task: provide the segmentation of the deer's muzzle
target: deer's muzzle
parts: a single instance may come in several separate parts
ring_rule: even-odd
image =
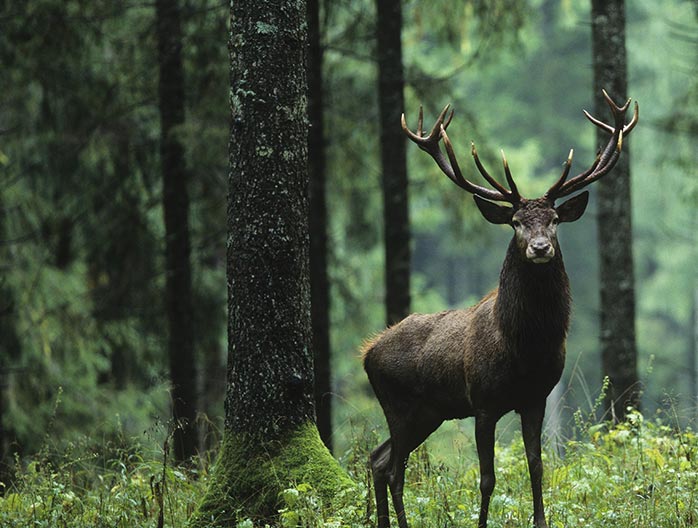
[[[551,260],[555,255],[555,250],[550,241],[546,238],[541,237],[533,240],[528,244],[526,251],[526,258],[533,263],[545,263]]]

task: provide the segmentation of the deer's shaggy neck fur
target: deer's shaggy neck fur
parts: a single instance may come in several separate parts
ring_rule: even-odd
[[[557,354],[564,342],[569,326],[571,303],[570,287],[559,246],[556,242],[555,257],[547,263],[537,264],[528,261],[521,254],[514,240],[511,241],[500,275],[500,282],[495,307],[495,312],[501,332],[515,349],[514,353],[531,355],[544,354]]]

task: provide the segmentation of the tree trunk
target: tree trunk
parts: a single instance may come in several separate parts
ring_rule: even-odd
[[[179,7],[177,1],[165,0],[156,0],[158,48],[160,74],[159,85],[159,98],[161,125],[161,158],[163,181],[163,203],[166,239],[166,299],[169,333],[168,345],[172,388],[173,418],[181,424],[175,428],[173,440],[175,460],[184,461],[195,453],[197,442],[196,417],[196,387],[191,280],[189,226],[189,203],[183,145],[177,136],[177,128],[184,123],[184,81],[181,52],[182,42]]]
[[[0,486],[0,495],[3,495],[11,482],[12,478],[14,463],[12,450],[10,446],[15,441],[12,429],[8,424],[7,415],[6,391],[10,374],[9,366],[19,358],[21,343],[17,333],[14,292],[7,282],[7,276],[0,276],[0,482],[4,482],[6,486]],[[0,269],[10,268],[9,255],[2,243],[7,237],[5,225],[5,209],[3,200],[0,194]]]
[[[637,354],[635,332],[635,309],[631,219],[631,196],[628,147],[624,143],[623,152],[612,174],[598,182],[598,231],[599,235],[601,306],[600,318],[602,373],[610,378],[610,387],[606,399],[607,408],[611,408],[613,419],[622,420],[625,416],[627,406],[638,408],[640,403],[640,389],[637,371]],[[592,0],[592,36],[594,75],[595,113],[600,117],[609,114],[601,92],[603,88],[619,102],[627,97],[627,66],[625,44],[625,13],[623,0]],[[597,133],[597,141],[599,145],[607,144],[608,135],[599,129]]]
[[[698,364],[697,360],[698,346],[698,286],[695,281],[692,293],[692,304],[689,337],[689,342],[687,348],[687,360],[686,364],[688,380],[689,406],[693,411],[692,419],[698,422]]]
[[[5,428],[6,415],[5,402],[5,390],[6,384],[5,380],[7,375],[6,368],[7,362],[5,356],[6,354],[4,350],[0,350],[0,385],[0,481],[6,484],[10,482],[11,478],[11,460],[9,446],[9,435]],[[0,496],[4,495],[6,485],[0,488]]]
[[[400,0],[377,0],[377,25],[376,29],[378,62],[380,126],[380,138],[384,216],[386,312],[387,325],[392,325],[407,316],[410,310],[410,236],[408,206],[408,189],[405,138],[400,126],[400,116],[404,109],[403,89],[404,85],[402,58],[401,35],[402,17]]]
[[[315,403],[318,429],[321,437],[328,449],[332,451],[332,415],[329,319],[330,309],[329,284],[327,268],[327,217],[325,184],[326,172],[323,118],[323,94],[322,75],[323,51],[321,46],[319,14],[320,6],[319,0],[308,0],[308,57],[307,61],[309,134],[308,140],[309,201],[310,261],[311,319],[313,339],[315,388]]]
[[[308,482],[326,501],[351,483],[319,438],[315,421],[313,390],[313,361],[310,309],[306,92],[305,64],[307,39],[305,2],[247,0],[231,3],[231,125],[228,221],[228,388],[226,402],[224,439],[210,488],[193,520],[193,526],[234,526],[238,518],[272,519],[277,515],[279,492],[295,483]]]

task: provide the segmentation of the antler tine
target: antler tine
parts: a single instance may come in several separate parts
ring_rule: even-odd
[[[618,107],[613,100],[609,95],[605,89],[602,89],[602,94],[614,115],[614,116],[618,113],[624,114],[629,106],[631,100],[629,97],[626,102],[622,107]]]
[[[634,106],[633,116],[630,121],[623,129],[623,133],[627,136],[637,124],[639,120],[639,105],[637,101],[635,101]]]
[[[613,168],[620,157],[623,139],[623,132],[621,129],[616,146],[606,163],[599,167],[601,159],[597,157],[594,170],[588,170],[580,176],[585,176],[581,178],[576,177],[568,182],[569,186],[564,187],[564,194],[559,194],[558,197],[567,195],[580,189],[596,181],[609,172]]]
[[[443,154],[438,144],[440,140],[441,130],[441,125],[450,105],[446,105],[439,116],[433,128],[427,136],[423,136],[423,111],[421,105],[418,120],[417,134],[411,131],[407,126],[404,112],[401,117],[401,124],[403,130],[410,140],[417,144],[419,148],[430,154],[441,170],[452,180],[456,182],[456,177],[452,167],[449,162]],[[453,111],[447,122],[449,124],[453,114]]]
[[[609,172],[614,167],[620,156],[623,140],[633,130],[639,119],[639,105],[635,101],[633,116],[628,124],[625,124],[625,115],[630,105],[631,99],[627,100],[623,106],[618,106],[604,89],[602,90],[603,96],[609,107],[614,119],[614,126],[609,125],[584,111],[584,115],[597,127],[611,134],[611,137],[606,145],[600,152],[590,168],[571,179],[566,181],[571,161],[570,157],[562,177],[552,186],[546,194],[547,198],[555,199],[568,195],[594,182]]]
[[[499,192],[506,195],[509,191],[505,188],[496,180],[492,177],[484,167],[481,162],[478,155],[474,142],[471,141],[471,155],[473,156],[476,166],[481,174],[489,184],[496,188]]]
[[[450,124],[454,114],[453,109],[447,117],[450,105],[445,105],[428,135],[424,135],[423,126],[423,110],[421,106],[419,114],[416,134],[407,127],[404,112],[401,117],[401,127],[410,140],[417,144],[421,149],[430,154],[444,174],[456,184],[465,190],[469,192],[494,201],[507,201],[513,204],[515,199],[512,194],[487,175],[486,179],[494,186],[496,190],[489,189],[472,183],[463,177],[455,155],[453,147],[446,133],[446,129]],[[439,146],[439,141],[443,136],[447,157],[444,155]]]
[[[585,179],[597,169],[601,160],[601,153],[599,150],[593,163],[588,169],[569,180],[564,182],[556,189],[551,188],[546,194],[545,196],[553,200],[568,195],[586,185]],[[564,191],[560,190],[564,187]]]
[[[508,191],[505,189],[488,175],[486,178],[497,190],[492,190],[473,183],[463,177],[458,165],[453,146],[445,130],[445,126],[441,128],[441,134],[444,140],[444,145],[451,165],[454,169],[454,174],[455,178],[451,178],[455,183],[465,190],[471,193],[491,200],[500,201],[506,201],[511,202]]]
[[[403,132],[407,135],[409,139],[419,144],[423,139],[422,134],[422,108],[420,105],[420,116],[418,121],[417,130],[417,135],[408,128],[404,112],[401,115],[401,125]]]
[[[516,185],[514,181],[506,158],[503,149],[500,150],[505,173],[505,177],[510,188],[512,197],[517,203],[521,198]]]
[[[573,160],[574,150],[575,149],[571,148],[568,155],[562,174],[552,187],[546,192],[545,196],[547,197],[554,196],[560,188],[565,182],[569,174]]]
[[[482,164],[479,158],[474,142],[471,141],[471,153],[474,159],[476,165],[479,171],[486,181],[501,193],[502,195],[507,196],[510,194],[510,191],[508,190],[489,174]]]
[[[405,113],[401,114],[401,125],[404,132],[410,140],[416,143],[419,147],[428,152],[436,146],[438,151],[438,143],[440,136],[440,127],[451,104],[447,104],[440,114],[430,132],[427,136],[424,136],[423,127],[423,108],[420,104],[417,128],[416,134],[409,129],[406,122]],[[448,126],[453,116],[453,110],[447,121],[446,126]]]
[[[443,128],[444,130],[448,128],[454,115],[454,110],[452,109],[445,123],[444,125],[443,123]]]
[[[421,104],[420,106],[419,104],[419,118],[417,122],[417,133],[420,137],[424,135],[424,109]]]
[[[423,136],[423,107],[421,104],[419,108],[418,120],[417,131],[417,135],[421,137]]]
[[[595,118],[584,109],[583,112],[587,118],[595,125],[613,135],[615,129],[609,125],[600,120]],[[623,131],[626,136],[634,127],[637,123],[639,119],[639,106],[637,102],[635,102],[633,116],[631,120],[628,124],[623,127]],[[631,101],[629,100],[621,109],[627,110],[627,104]]]
[[[446,133],[445,128],[442,124],[440,132],[441,136],[443,139],[449,161],[453,170],[453,177],[447,174],[454,183],[472,192],[468,185],[469,182],[463,177],[450,139]]]
[[[433,136],[437,138],[437,142],[441,135],[442,125],[444,129],[449,125],[453,117],[454,110],[452,110],[446,122],[445,126],[443,126],[443,122],[446,115],[450,107],[450,104],[447,104],[439,115],[429,135],[431,137]]]

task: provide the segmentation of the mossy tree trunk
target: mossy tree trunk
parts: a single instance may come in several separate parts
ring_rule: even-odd
[[[320,440],[315,423],[309,268],[306,72],[306,2],[268,1],[238,1],[231,3],[231,124],[228,216],[228,384],[224,438],[211,485],[191,524],[195,526],[234,526],[239,518],[272,519],[276,516],[279,491],[298,483],[309,483],[326,499],[351,483]]]
[[[174,431],[174,453],[176,460],[183,461],[191,457],[195,452],[198,441],[196,427],[196,386],[190,253],[189,218],[189,201],[183,143],[177,136],[178,128],[184,124],[184,79],[181,50],[182,46],[182,37],[179,6],[176,0],[156,0],[156,6],[159,70],[159,101],[161,124],[161,158],[163,182],[163,204],[166,238],[166,299],[169,334],[168,345],[172,391],[173,417],[181,423]]]
[[[637,371],[637,353],[635,331],[635,302],[632,245],[630,158],[627,145],[623,144],[623,153],[612,173],[598,182],[598,223],[600,266],[600,323],[602,358],[602,373],[610,379],[609,391],[606,397],[606,407],[612,410],[613,416],[621,421],[624,417],[628,406],[638,408],[640,390]],[[627,96],[627,63],[625,43],[625,15],[624,0],[592,0],[592,36],[594,75],[595,115],[601,117],[612,123],[601,90],[604,89],[619,102],[624,101]],[[609,136],[599,129],[597,133],[598,145],[606,145]]]
[[[410,267],[411,257],[408,200],[408,186],[405,137],[400,127],[400,116],[404,108],[404,81],[401,39],[402,19],[401,0],[376,0],[377,20],[376,28],[378,63],[380,131],[381,162],[384,216],[386,311],[386,324],[391,325],[408,316],[410,309]]]

